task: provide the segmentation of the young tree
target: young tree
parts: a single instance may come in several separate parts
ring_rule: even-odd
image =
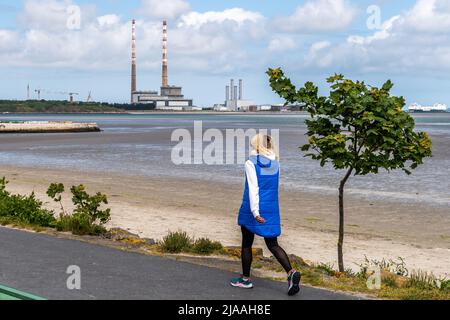
[[[102,210],[101,207],[102,204],[108,204],[107,196],[99,192],[92,196],[87,193],[84,185],[80,185],[78,186],[73,186],[70,190],[73,196],[72,201],[75,206],[74,214],[82,215],[89,218],[90,223],[95,224],[98,220],[102,224],[108,223],[111,219],[111,209]]]
[[[59,203],[61,208],[61,215],[66,215],[66,213],[64,207],[62,203],[62,193],[64,193],[65,189],[64,185],[60,183],[52,183],[49,187],[47,191],[47,195],[54,200],[54,201]]]
[[[310,113],[311,117],[306,123],[308,129],[309,143],[301,147],[302,151],[307,152],[306,156],[319,161],[322,167],[331,162],[336,170],[346,170],[339,186],[339,226],[338,257],[339,271],[344,272],[343,250],[344,234],[344,189],[347,182],[352,175],[358,175],[377,174],[380,169],[390,170],[401,169],[408,175],[422,163],[425,157],[432,157],[432,143],[427,133],[414,131],[415,125],[414,119],[407,113],[403,111],[405,104],[405,98],[393,96],[389,93],[393,86],[392,82],[388,81],[380,88],[368,86],[363,82],[345,79],[343,75],[335,75],[327,79],[331,87],[331,91],[328,97],[319,95],[317,86],[309,82],[299,89],[294,86],[289,78],[285,76],[282,69],[268,69],[271,88],[289,103],[299,103]]]

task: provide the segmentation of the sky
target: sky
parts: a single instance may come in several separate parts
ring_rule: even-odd
[[[350,78],[364,81],[372,86],[379,86],[389,78],[395,83],[393,94],[405,96],[407,103],[417,102],[423,104],[450,103],[450,0],[228,0],[14,0],[0,0],[0,99],[26,99],[29,83],[33,98],[37,97],[34,90],[40,88],[44,99],[66,99],[62,92],[79,92],[79,100],[86,100],[89,92],[96,101],[115,102],[129,102],[130,91],[131,19],[137,20],[138,90],[157,90],[161,84],[161,72],[162,20],[167,19],[169,26],[169,81],[171,85],[183,86],[185,97],[193,98],[196,105],[206,107],[225,100],[225,87],[231,78],[244,79],[244,98],[259,104],[282,102],[270,89],[265,71],[270,67],[281,67],[299,86],[310,80],[318,84],[323,94],[329,92],[325,78],[335,73],[341,73]]]

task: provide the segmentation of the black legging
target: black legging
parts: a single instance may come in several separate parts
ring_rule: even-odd
[[[242,256],[243,277],[250,277],[250,273],[253,257],[252,251],[252,247],[254,240],[255,235],[247,229],[245,227],[241,227],[242,231]],[[264,238],[265,242],[268,248],[285,270],[288,274],[292,269],[292,267],[289,259],[285,251],[279,246],[277,238]]]

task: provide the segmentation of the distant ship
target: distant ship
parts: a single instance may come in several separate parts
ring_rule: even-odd
[[[443,104],[437,103],[432,106],[423,106],[417,103],[414,103],[409,106],[409,112],[414,113],[425,113],[423,112],[435,113],[448,112],[447,104]]]

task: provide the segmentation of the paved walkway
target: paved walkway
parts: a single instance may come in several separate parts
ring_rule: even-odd
[[[33,294],[44,298],[61,300],[80,299],[89,299],[178,300],[190,299],[215,300],[266,300],[289,299],[315,300],[328,299],[354,299],[354,297],[319,289],[303,288],[301,294],[294,298],[286,296],[287,284],[259,279],[254,279],[255,289],[247,290],[232,288],[228,282],[234,275],[228,272],[162,258],[142,255],[118,250],[77,241],[55,238],[50,236],[0,228],[0,284]],[[70,275],[66,274],[67,268],[75,265],[81,268],[81,290],[67,290],[67,280]]]

